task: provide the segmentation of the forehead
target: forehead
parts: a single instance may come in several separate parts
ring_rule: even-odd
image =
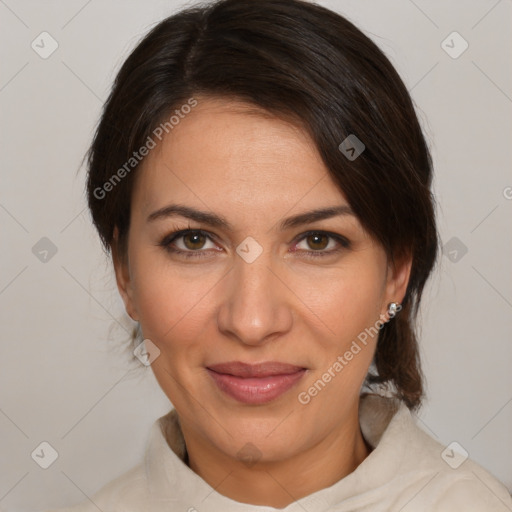
[[[138,170],[134,200],[144,212],[170,201],[180,201],[221,212],[236,206],[238,213],[248,212],[283,211],[292,208],[304,209],[317,207],[324,204],[347,204],[342,193],[332,180],[313,142],[304,129],[295,124],[276,117],[249,104],[231,100],[202,98],[188,114],[182,116],[179,121],[146,157]]]

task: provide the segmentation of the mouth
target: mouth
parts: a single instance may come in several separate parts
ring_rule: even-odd
[[[212,365],[206,368],[213,381],[221,391],[239,402],[256,405],[267,403],[279,397],[296,385],[302,378],[306,372],[306,368],[289,364],[277,362],[268,362],[257,364],[251,364],[236,361]]]

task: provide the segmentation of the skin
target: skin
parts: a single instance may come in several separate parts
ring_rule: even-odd
[[[157,381],[178,412],[189,458],[189,466],[218,492],[240,502],[281,508],[300,498],[331,485],[353,471],[371,453],[358,424],[359,392],[375,352],[376,336],[305,405],[299,402],[298,393],[306,391],[344,354],[362,331],[384,318],[389,301],[402,302],[410,272],[410,260],[391,267],[382,247],[364,230],[355,215],[343,215],[280,231],[277,226],[284,218],[312,209],[349,203],[334,183],[309,137],[301,129],[285,121],[259,113],[240,102],[201,97],[197,106],[149,153],[138,172],[132,201],[131,220],[126,256],[112,251],[117,282],[129,316],[140,322],[144,336],[158,346],[160,354],[151,365]],[[297,385],[268,404],[245,405],[222,393],[204,367],[226,361],[263,362],[277,360],[309,369]],[[147,216],[172,202],[223,215],[235,228],[230,231],[177,216],[148,222]],[[159,244],[172,230],[202,229],[216,238],[194,239],[193,233],[170,244],[189,253],[202,251],[206,258],[187,258],[169,252]],[[247,263],[235,250],[250,235],[264,250],[252,263]],[[327,235],[318,239],[302,236],[310,229],[338,234],[351,241],[348,249]],[[240,458],[251,442],[256,460],[249,464]],[[307,258],[307,251],[325,252],[338,247],[342,250],[325,256]]]

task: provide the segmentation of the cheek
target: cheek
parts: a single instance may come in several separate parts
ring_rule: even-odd
[[[205,327],[205,318],[210,312],[213,305],[216,278],[210,273],[197,271],[193,274],[182,267],[169,264],[160,256],[156,258],[153,252],[148,251],[136,254],[132,260],[132,277],[134,285],[134,301],[145,337],[153,340],[165,350],[175,350],[177,341],[184,345],[198,336]]]
[[[370,265],[368,261],[363,265],[350,265],[316,281],[316,293],[308,294],[309,315],[312,323],[317,316],[323,325],[318,327],[318,331],[312,333],[314,345],[309,347],[315,351],[315,364],[314,371],[300,389],[301,393],[298,397],[299,403],[311,406],[313,415],[321,415],[327,404],[342,414],[358,396],[358,392],[372,361],[381,323],[380,315],[385,283],[385,278],[379,265]],[[322,335],[328,327],[328,336]]]
[[[305,315],[310,318],[310,323],[318,324],[318,330],[322,329],[328,334],[329,344],[334,345],[338,348],[356,338],[358,334],[376,323],[380,318],[382,303],[385,291],[385,272],[377,259],[369,254],[359,257],[355,257],[338,267],[329,270],[323,269],[315,269],[308,271],[296,272],[293,276],[293,290],[307,307],[303,309]]]

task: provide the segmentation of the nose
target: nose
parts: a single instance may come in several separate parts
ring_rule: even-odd
[[[288,332],[291,328],[293,320],[291,305],[289,301],[292,293],[285,284],[285,280],[282,274],[282,266],[272,264],[271,257],[264,252],[254,261],[249,263],[237,255],[234,263],[234,267],[228,274],[223,293],[223,300],[218,312],[218,325],[220,330],[224,335],[237,340],[241,343],[254,346],[264,344]]]

